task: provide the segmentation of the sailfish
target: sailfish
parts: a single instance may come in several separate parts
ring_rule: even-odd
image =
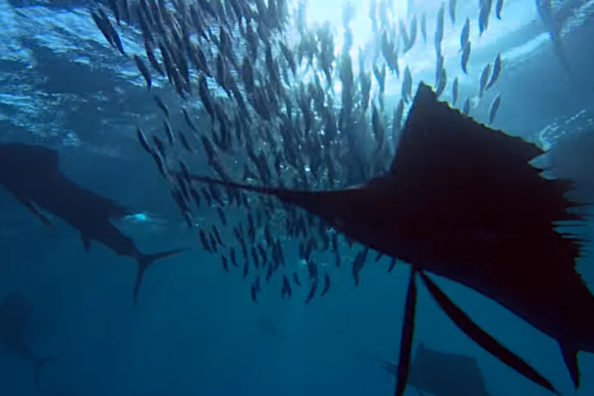
[[[36,352],[32,346],[32,340],[28,337],[32,326],[32,319],[33,305],[29,298],[20,292],[12,292],[3,299],[0,303],[0,344],[8,351],[32,364],[34,368],[34,376],[36,389],[40,386],[41,375],[44,368],[51,362],[58,358],[58,356],[48,356],[42,357]]]
[[[133,258],[137,264],[136,277],[133,290],[133,301],[137,302],[141,285],[148,268],[157,261],[176,255],[186,249],[178,248],[150,254],[145,254],[138,249],[133,239],[122,233],[112,222],[134,213],[131,209],[120,205],[113,201],[79,185],[65,176],[59,166],[59,153],[55,150],[39,145],[19,143],[0,144],[0,184],[20,203],[43,223],[49,226],[53,225],[46,213],[51,214],[61,219],[78,231],[85,250],[89,251],[92,241],[100,243],[118,255]]]
[[[414,388],[420,396],[428,394],[436,396],[458,396],[462,395],[483,396],[492,396],[487,388],[480,368],[476,359],[469,356],[436,350],[426,346],[421,341],[416,349],[410,370],[410,374],[408,383],[409,387]],[[397,366],[390,362],[378,359],[379,366],[392,375],[397,375]]]
[[[430,87],[421,83],[402,132],[395,157],[388,172],[361,185],[332,191],[306,191],[250,185],[193,174],[193,180],[272,196],[284,203],[299,207],[315,215],[356,242],[411,265],[411,272],[406,297],[395,395],[402,396],[406,388],[414,333],[418,278],[454,324],[481,347],[525,377],[553,392],[558,393],[551,383],[521,358],[492,337],[451,300],[433,279],[437,275],[466,286],[493,300],[557,341],[575,387],[579,387],[580,376],[577,357],[579,351],[594,352],[594,298],[576,270],[576,261],[585,242],[573,228],[559,228],[559,224],[578,226],[584,222],[583,205],[566,197],[574,186],[570,180],[545,178],[542,170],[535,167],[532,160],[545,153],[541,148],[518,137],[513,137],[480,124],[439,100]]]
[[[545,27],[548,32],[554,51],[562,66],[568,74],[570,76],[572,76],[572,69],[563,44],[561,31],[563,19],[568,17],[565,14],[572,8],[569,5],[575,6],[574,2],[568,2],[568,5],[563,9],[557,12],[553,12],[553,5],[551,0],[536,0],[536,5],[539,16]]]

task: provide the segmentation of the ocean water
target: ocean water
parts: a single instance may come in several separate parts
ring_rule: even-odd
[[[31,363],[0,346],[0,395],[164,396],[207,395],[393,395],[395,378],[379,367],[377,360],[397,361],[409,268],[399,264],[390,274],[386,257],[375,263],[371,254],[356,288],[349,268],[357,250],[342,249],[343,269],[332,271],[331,292],[304,305],[308,289],[295,290],[292,299],[280,299],[279,286],[263,287],[256,304],[250,297],[251,284],[238,270],[224,271],[219,257],[202,249],[195,229],[189,229],[170,195],[168,186],[135,138],[138,125],[148,132],[162,127],[162,116],[133,61],[112,49],[91,18],[91,11],[101,6],[116,25],[106,1],[0,0],[0,143],[21,142],[45,145],[59,152],[62,173],[82,186],[134,209],[137,213],[116,223],[146,253],[181,246],[189,251],[158,263],[147,272],[136,307],[131,297],[136,268],[134,262],[94,242],[86,253],[77,232],[57,219],[53,227],[44,226],[4,190],[0,191],[0,298],[19,290],[28,296],[34,306],[32,322],[26,337],[41,356],[59,356],[43,369],[40,384],[36,387]],[[587,133],[594,128],[594,1],[579,0],[552,1],[553,11],[560,14],[560,37],[572,74],[563,68],[533,0],[505,0],[501,21],[491,15],[488,29],[479,36],[477,1],[458,1],[456,24],[451,23],[446,6],[442,52],[449,81],[440,99],[452,102],[451,83],[454,76],[459,77],[458,109],[469,97],[471,118],[487,124],[490,105],[498,94],[502,103],[492,127],[552,149],[567,141],[568,148],[548,157],[561,175],[588,180],[592,167],[592,140]],[[442,278],[438,284],[481,326],[532,365],[565,394],[575,394],[556,342],[480,294]],[[414,344],[476,358],[490,395],[546,395],[551,394],[522,377],[474,344],[442,313],[424,288],[420,287]],[[413,77],[413,92],[420,81],[435,82],[434,33],[439,0],[416,0],[395,2],[393,13],[408,22],[426,11],[428,39],[425,44],[419,35],[412,49],[400,57],[401,76],[407,65]],[[342,46],[342,0],[310,0],[306,13],[309,26],[329,24],[337,54]],[[152,93],[158,93],[176,113],[182,105],[194,114],[201,131],[211,126],[196,93],[182,101],[171,85],[154,73]],[[358,50],[374,40],[365,0],[354,1],[352,64],[357,64]],[[504,66],[496,85],[478,99],[480,71],[500,53]],[[472,53],[466,75],[460,71],[459,32],[467,15],[471,20]],[[594,395],[594,355],[579,354],[582,381],[577,395]],[[144,50],[138,27],[123,24],[118,30],[128,54],[142,54]],[[387,79],[385,91],[386,119],[390,119],[401,92],[402,77]],[[287,266],[305,274],[304,263],[294,254],[298,241],[285,239]],[[594,282],[593,259],[588,245],[578,267],[587,285]],[[185,159],[195,173],[206,173],[209,165],[202,151]],[[216,211],[203,207],[192,214],[197,225],[217,222]],[[334,256],[322,253],[317,261],[321,268],[334,268]],[[238,209],[228,209],[228,219],[244,218]],[[343,87],[335,76],[332,87],[339,95]],[[589,224],[584,232],[590,237],[594,228]],[[225,241],[233,239],[230,231],[223,234]],[[575,156],[576,145],[585,150]],[[586,143],[570,144],[582,137]],[[184,120],[171,123],[178,129]],[[410,387],[406,395],[418,394]]]

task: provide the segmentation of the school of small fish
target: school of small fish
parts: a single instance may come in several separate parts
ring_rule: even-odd
[[[143,150],[152,157],[159,173],[169,183],[171,195],[188,226],[195,228],[198,242],[205,251],[219,256],[223,271],[238,269],[251,283],[251,297],[256,303],[263,284],[272,282],[278,272],[281,298],[291,298],[294,288],[307,287],[305,302],[326,294],[331,286],[331,271],[341,267],[347,248],[357,247],[312,217],[298,210],[279,211],[269,198],[255,197],[213,186],[197,186],[191,179],[187,158],[203,157],[212,171],[223,180],[243,180],[269,185],[308,189],[356,184],[384,171],[392,157],[404,117],[411,102],[414,80],[410,66],[402,63],[402,56],[419,44],[417,31],[426,43],[430,29],[425,12],[417,16],[412,6],[408,15],[397,15],[390,0],[371,0],[369,15],[374,36],[366,48],[359,48],[359,59],[352,59],[353,35],[350,25],[355,9],[345,2],[340,33],[326,24],[309,26],[306,19],[307,2],[302,0],[295,5],[286,0],[228,0],[224,1],[140,0],[110,0],[108,9],[100,6],[91,11],[92,18],[108,43],[122,55],[132,59],[163,118],[162,130],[148,133],[137,127],[137,138]],[[470,30],[473,26],[469,17],[463,19],[457,14],[457,0],[438,4],[433,44],[436,56],[435,87],[438,96],[444,92],[448,84],[442,49],[447,11],[452,30],[460,35],[460,72],[467,73],[471,53]],[[479,98],[497,82],[503,69],[501,54],[491,64],[485,65],[480,75]],[[145,53],[129,55],[118,31],[135,31]],[[400,97],[393,110],[389,110],[385,98],[387,80],[394,82],[401,80]],[[491,0],[481,0],[477,25],[482,35],[487,28],[493,5]],[[352,253],[352,275],[356,286],[368,255],[367,249]],[[299,239],[299,267],[287,265],[284,244]],[[155,88],[171,86],[184,105],[176,111]],[[459,101],[459,76],[451,76],[451,105]],[[223,207],[246,207],[245,219],[227,216]],[[502,100],[497,94],[488,112],[489,124],[494,121]],[[196,224],[197,212],[209,210],[208,223]],[[470,114],[472,98],[466,98],[462,107],[464,114]],[[342,48],[336,48],[337,33],[344,35]],[[503,1],[497,1],[495,12],[500,17]],[[286,40],[289,32],[295,39]]]

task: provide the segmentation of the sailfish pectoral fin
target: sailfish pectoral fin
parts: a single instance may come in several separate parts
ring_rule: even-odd
[[[566,365],[569,371],[574,385],[576,389],[579,388],[580,378],[580,373],[577,356],[578,351],[574,348],[566,345],[560,344],[562,355]]]
[[[409,280],[405,305],[405,310],[401,338],[400,351],[397,372],[397,380],[395,392],[395,396],[403,396],[406,389],[410,366],[411,355],[415,321],[415,316],[417,297],[417,291],[415,282],[417,272],[413,267]]]
[[[551,383],[521,358],[502,345],[471,320],[459,307],[455,305],[439,287],[422,271],[420,276],[431,295],[448,317],[468,336],[481,347],[517,372],[533,382],[545,388],[558,395],[560,394]]]

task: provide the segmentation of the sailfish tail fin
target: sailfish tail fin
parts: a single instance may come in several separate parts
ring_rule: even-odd
[[[43,369],[45,368],[47,364],[55,360],[60,356],[56,355],[52,355],[54,356],[50,356],[38,359],[34,362],[34,375],[35,387],[38,388],[40,384],[41,376]]]
[[[154,263],[159,260],[167,258],[178,254],[185,250],[185,248],[178,248],[152,254],[142,254],[137,260],[137,269],[136,278],[133,291],[133,300],[135,305],[137,304],[139,292],[146,270]]]

